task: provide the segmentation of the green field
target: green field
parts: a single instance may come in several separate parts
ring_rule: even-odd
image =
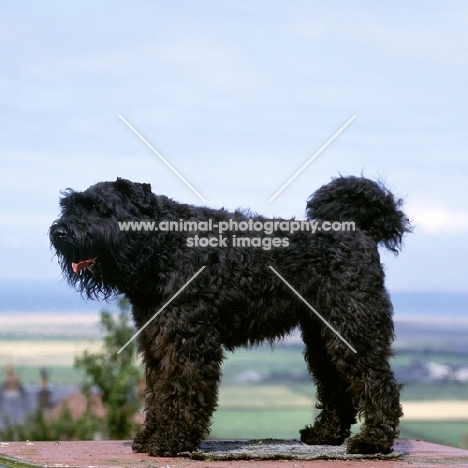
[[[402,422],[400,429],[400,437],[410,439],[419,439],[439,444],[468,449],[468,421],[463,422],[439,421],[433,422]]]
[[[453,400],[468,400],[468,383],[460,383],[452,381],[440,381],[438,382],[424,383],[414,382],[405,384],[402,391],[401,396],[402,400],[421,401]]]
[[[313,386],[279,384],[223,384],[220,389],[220,395],[219,399],[220,405],[214,416],[211,437],[216,439],[243,438],[299,438],[299,429],[311,423],[318,412],[315,408],[313,396],[314,390]]]
[[[245,409],[221,408],[215,413],[210,438],[217,439],[230,439],[234,438],[243,439],[272,438],[299,438],[299,429],[311,423],[313,410],[297,409],[288,410],[282,409]]]
[[[50,380],[53,385],[74,384],[79,385],[83,377],[83,373],[71,366],[42,366],[18,365],[14,367],[16,372],[20,377],[22,384],[39,384],[40,380],[41,369],[46,368],[49,374]],[[0,367],[0,381],[3,381],[5,374],[5,369]]]

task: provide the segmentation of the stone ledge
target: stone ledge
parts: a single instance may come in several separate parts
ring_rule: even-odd
[[[0,443],[0,465],[19,468],[30,467],[107,468],[150,468],[154,467],[177,468],[223,468],[232,467],[243,468],[259,466],[266,468],[284,468],[286,464],[291,465],[295,468],[314,468],[318,467],[337,468],[359,467],[364,468],[388,467],[396,468],[409,467],[418,468],[435,466],[468,468],[468,450],[464,450],[420,441],[400,439],[395,442],[394,449],[404,454],[397,460],[316,460],[312,461],[292,460],[282,460],[250,461],[245,460],[227,461],[199,461],[186,458],[170,458],[150,457],[145,454],[132,453],[130,441],[96,441],[58,442],[20,442]]]

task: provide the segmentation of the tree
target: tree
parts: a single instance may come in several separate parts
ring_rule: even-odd
[[[82,369],[86,375],[81,389],[88,397],[96,386],[101,393],[103,403],[106,409],[105,424],[103,431],[110,439],[124,439],[133,437],[137,424],[133,420],[136,413],[141,406],[141,396],[138,391],[138,383],[142,377],[140,369],[136,361],[136,340],[130,342],[120,354],[116,353],[131,339],[135,332],[128,316],[129,305],[123,297],[118,300],[119,314],[115,319],[111,313],[102,310],[101,317],[101,323],[106,333],[104,339],[103,352],[94,354],[85,351],[81,357],[76,358],[75,366]]]

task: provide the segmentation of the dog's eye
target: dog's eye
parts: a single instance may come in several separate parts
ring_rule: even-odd
[[[91,207],[91,211],[93,212],[97,212],[98,210],[97,206],[96,204],[92,204]]]

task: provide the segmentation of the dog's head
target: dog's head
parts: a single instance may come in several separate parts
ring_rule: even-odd
[[[57,254],[65,279],[89,297],[100,297],[109,298],[120,292],[118,284],[122,274],[120,266],[129,263],[127,257],[135,256],[134,248],[125,232],[121,232],[118,222],[135,219],[150,218],[153,214],[156,196],[151,193],[151,186],[118,178],[116,182],[102,182],[92,186],[83,192],[77,192],[67,188],[60,200],[61,216],[51,226],[49,232],[50,241]]]

